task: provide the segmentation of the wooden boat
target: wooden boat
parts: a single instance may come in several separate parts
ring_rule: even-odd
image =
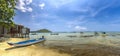
[[[18,47],[31,45],[37,43],[45,41],[45,38],[40,38],[36,39],[33,39],[24,41],[13,43],[8,42],[9,45],[11,46]]]

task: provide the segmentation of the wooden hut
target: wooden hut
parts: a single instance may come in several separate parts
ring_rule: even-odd
[[[17,25],[16,29],[17,27],[17,33],[18,37],[22,37],[22,29],[25,27],[21,25]]]
[[[23,27],[22,32],[23,37],[29,37],[30,29],[28,28],[24,28]]]
[[[13,27],[8,28],[8,29],[3,26],[0,26],[0,37],[3,37],[7,35],[10,35],[10,37],[23,37],[24,34],[26,36],[24,37],[29,37],[30,29],[28,28],[26,28],[22,25],[17,25],[17,24]]]
[[[16,25],[13,27],[11,27],[10,33],[12,37],[22,37],[22,29],[25,27],[21,25]]]
[[[10,28],[10,30],[9,34],[11,34],[11,37],[15,37],[16,33],[16,30],[18,29],[15,28],[16,24],[15,26]]]

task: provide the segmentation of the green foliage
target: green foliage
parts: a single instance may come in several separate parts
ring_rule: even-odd
[[[52,32],[50,30],[46,29],[42,29],[35,31],[31,31],[31,33],[35,33],[38,32],[43,33],[47,33]]]
[[[40,32],[45,33],[48,32],[52,32],[50,30],[46,29],[41,29],[37,31]]]
[[[7,27],[12,26],[14,25],[13,18],[13,17],[15,14],[15,13],[14,9],[16,4],[16,0],[0,0],[0,25]]]

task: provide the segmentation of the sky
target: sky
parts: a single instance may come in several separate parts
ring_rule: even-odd
[[[16,24],[20,24],[25,26],[31,29],[31,31],[33,31],[41,29],[48,29],[55,32],[63,32],[68,31],[66,32],[73,31],[120,31],[120,0],[18,0],[17,4],[16,6],[17,10],[15,10],[16,14],[14,17],[14,20]]]

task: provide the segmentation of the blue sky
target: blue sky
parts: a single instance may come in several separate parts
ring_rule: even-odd
[[[45,28],[50,30],[53,31],[120,31],[120,0],[19,0],[16,7],[17,8],[16,12],[16,16],[14,18],[15,23],[24,25],[32,30],[36,30]]]

